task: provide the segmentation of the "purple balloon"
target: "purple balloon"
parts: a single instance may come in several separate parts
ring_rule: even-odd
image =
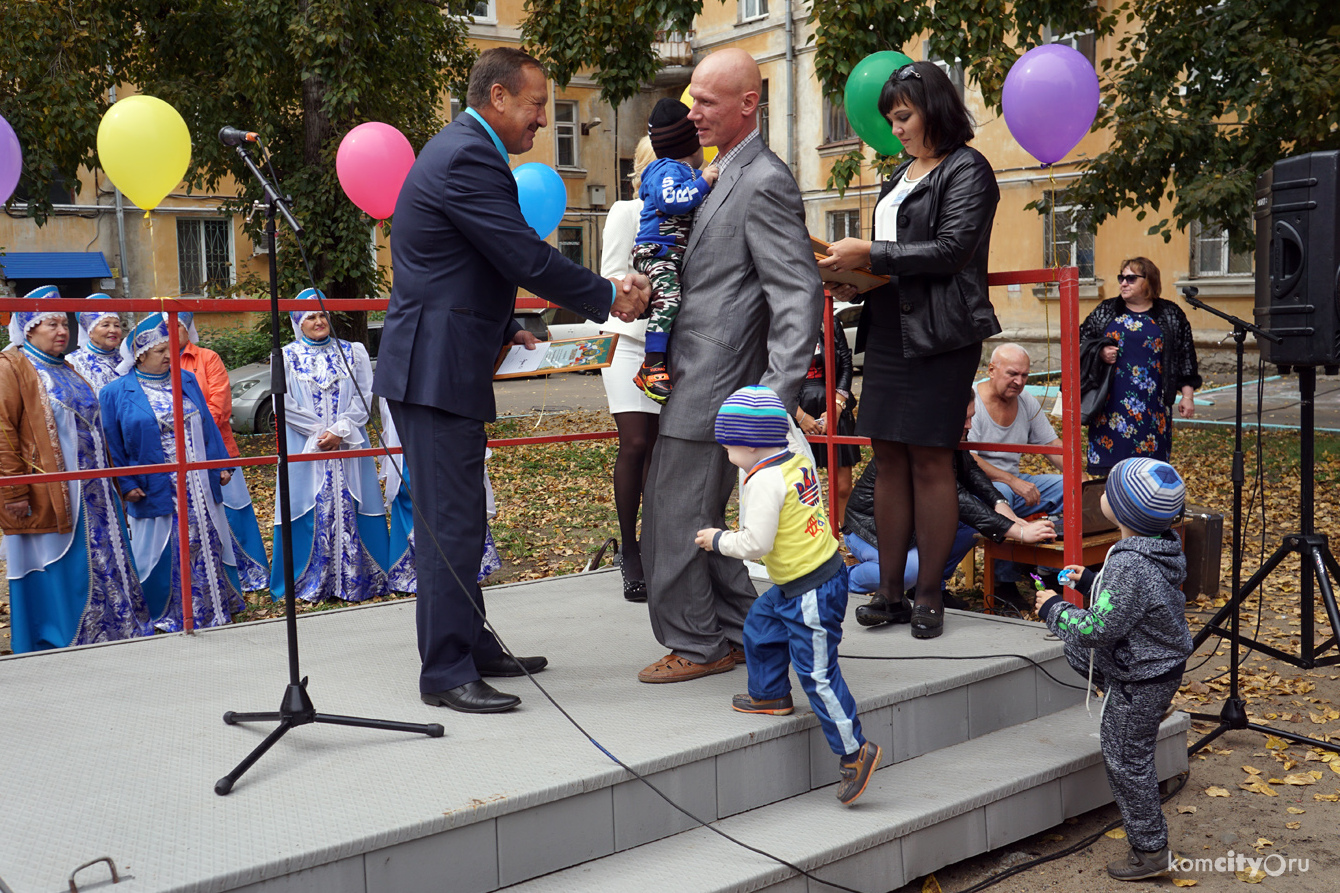
[[[1075,147],[1092,125],[1099,103],[1099,81],[1092,64],[1077,50],[1062,44],[1049,44],[1029,50],[1011,68],[1003,84],[1002,104],[1007,126],[1018,143],[1045,166],[1062,159]]]
[[[12,194],[19,181],[22,167],[22,153],[18,139],[13,129],[4,118],[0,115],[0,204],[6,202]]]

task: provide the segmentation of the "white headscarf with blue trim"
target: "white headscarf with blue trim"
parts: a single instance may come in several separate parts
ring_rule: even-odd
[[[8,328],[10,343],[14,345],[21,345],[25,343],[27,334],[31,329],[47,317],[67,318],[65,311],[39,309],[30,311],[15,311],[11,316]],[[57,286],[45,285],[34,289],[24,296],[25,300],[59,299],[61,297]]]
[[[129,351],[131,356],[125,359],[118,365],[117,370],[120,374],[124,375],[131,371],[136,360],[147,351],[170,338],[166,322],[160,313],[151,313],[138,323],[131,336],[126,340],[130,343]]]
[[[290,311],[290,317],[296,340],[302,341],[301,323],[307,316],[324,312],[319,304],[315,304],[311,310]],[[326,297],[324,293],[312,288],[307,288],[295,296],[294,300],[314,300],[319,296],[322,302]]]
[[[199,335],[194,323],[194,312],[178,312],[177,317],[179,324],[186,327],[189,341],[194,344],[199,344]],[[166,323],[170,323],[170,318],[168,313],[164,310],[162,317]]]
[[[78,339],[78,347],[83,348],[89,347],[91,343],[90,333],[104,318],[109,317],[121,318],[117,310],[105,310],[87,311],[78,313],[79,328]],[[123,334],[118,350],[121,359],[118,363],[130,357],[128,338]],[[92,293],[87,299],[104,299],[111,300],[110,296],[105,293]]]

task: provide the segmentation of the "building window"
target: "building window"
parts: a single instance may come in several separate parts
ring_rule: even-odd
[[[1248,276],[1253,272],[1253,252],[1232,251],[1229,244],[1229,231],[1225,228],[1206,228],[1196,221],[1191,228],[1191,268],[1193,277]]]
[[[638,197],[638,190],[633,186],[632,178],[634,171],[634,158],[619,158],[619,200],[631,200]]]
[[[831,244],[844,238],[862,238],[861,231],[861,213],[858,208],[827,212],[827,224],[828,240]]]
[[[1091,65],[1096,65],[1096,36],[1094,30],[1076,31],[1058,34],[1049,26],[1044,26],[1042,37],[1043,43],[1057,43],[1067,45],[1077,50],[1088,60]]]
[[[856,139],[844,110],[842,102],[825,97],[824,101],[825,119],[824,139],[825,143],[837,143]]]
[[[558,248],[561,254],[578,264],[585,266],[583,243],[583,231],[581,226],[560,226],[557,231],[558,237]]]
[[[743,21],[765,17],[768,13],[768,5],[767,0],[739,0],[739,19]]]
[[[964,70],[960,59],[956,56],[952,61],[948,60],[935,51],[933,42],[929,40],[926,43],[926,60],[931,62],[944,71],[955,88],[961,101],[965,98],[965,81]]]
[[[231,221],[212,219],[177,219],[177,228],[179,272],[179,289],[181,294],[203,294],[232,285],[234,270]]]
[[[1077,266],[1080,280],[1091,280],[1095,279],[1094,260],[1094,231],[1091,212],[1078,206],[1065,204],[1065,194],[1049,194],[1046,206],[1055,201],[1054,211],[1043,209],[1044,231],[1044,267]]]
[[[463,103],[461,99],[451,96],[449,104],[450,121],[455,121],[464,110]]]
[[[556,159],[556,166],[560,168],[579,168],[578,143],[578,122],[577,101],[555,100],[554,107]]]
[[[761,89],[759,97],[758,114],[758,125],[761,138],[765,146],[770,146],[769,91],[769,83],[767,79],[763,79],[761,83]]]
[[[496,23],[496,0],[477,0],[469,5],[469,13],[475,23]]]

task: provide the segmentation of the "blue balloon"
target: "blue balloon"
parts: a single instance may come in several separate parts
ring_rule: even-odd
[[[526,221],[542,239],[548,237],[558,226],[566,212],[567,192],[561,176],[550,166],[537,162],[530,162],[517,167],[513,172],[517,184],[520,208]]]

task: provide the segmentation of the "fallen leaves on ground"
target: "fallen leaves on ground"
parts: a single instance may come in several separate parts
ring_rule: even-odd
[[[1205,789],[1205,794],[1210,797],[1229,797],[1230,793],[1227,789],[1217,786],[1210,786]]]

